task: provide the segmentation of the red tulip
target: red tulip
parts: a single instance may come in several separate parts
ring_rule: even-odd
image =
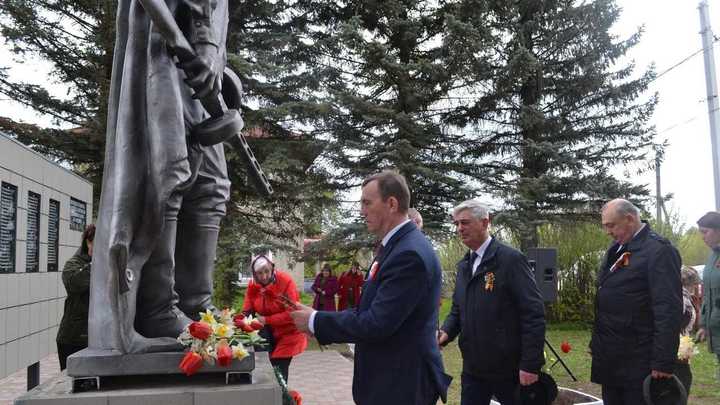
[[[253,330],[259,330],[263,328],[263,324],[257,320],[253,320],[250,324],[250,326],[252,329]]]
[[[218,344],[216,351],[217,363],[219,366],[226,367],[230,366],[232,359],[232,350],[226,342],[225,344]]]
[[[289,394],[294,401],[295,401],[296,405],[302,405],[302,397],[299,392],[295,391],[296,390],[292,390],[288,392],[290,393]]]
[[[196,321],[189,324],[189,332],[193,337],[201,340],[205,340],[212,335],[213,331],[211,326],[204,322],[200,322]]]
[[[185,355],[180,363],[179,368],[186,376],[190,376],[196,373],[202,367],[203,363],[203,358],[197,353],[192,351],[188,351]]]
[[[562,352],[567,353],[569,353],[571,350],[571,345],[566,340],[562,342],[560,347]]]
[[[243,320],[235,324],[236,327],[240,329],[244,332],[249,333],[254,331],[254,330],[248,323]]]
[[[244,320],[245,317],[243,313],[239,313],[233,317],[233,322],[236,328],[242,328],[241,324],[245,323]]]

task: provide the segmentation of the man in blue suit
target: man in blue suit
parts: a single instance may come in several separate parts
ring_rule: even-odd
[[[315,311],[301,304],[291,315],[299,329],[314,334],[320,344],[341,343],[355,343],[353,397],[357,405],[435,405],[439,396],[444,402],[451,377],[445,374],[436,338],[441,282],[441,269],[439,261],[429,241],[408,218],[410,194],[404,177],[394,172],[384,171],[363,181],[361,204],[361,215],[365,218],[369,232],[375,234],[381,242],[363,287],[359,305],[356,309],[340,312]]]

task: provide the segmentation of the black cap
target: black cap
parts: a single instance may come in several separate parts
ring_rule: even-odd
[[[700,227],[715,229],[720,229],[720,213],[718,212],[711,211],[702,216],[697,222],[697,225]]]
[[[557,385],[553,378],[548,374],[541,372],[538,377],[538,381],[533,384],[526,386],[520,386],[520,404],[525,405],[550,405],[556,398],[558,394],[558,390]]]
[[[653,378],[649,374],[643,382],[643,391],[644,399],[647,405],[687,405],[687,392],[685,388],[678,378],[674,375],[669,378]]]

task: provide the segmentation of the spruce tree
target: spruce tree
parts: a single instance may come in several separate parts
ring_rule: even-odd
[[[51,117],[56,127],[46,128],[31,124],[17,122],[10,117],[0,118],[0,129],[16,135],[20,141],[49,156],[72,165],[77,172],[93,182],[97,194],[101,180],[106,120],[106,111],[114,37],[115,2],[105,1],[61,0],[7,0],[0,3],[0,32],[6,43],[16,55],[16,59],[21,62],[26,55],[32,55],[49,64],[51,75],[41,86],[12,80],[8,75],[7,66],[0,65],[0,93],[44,115]]]
[[[304,50],[299,34],[306,21],[293,15],[286,1],[247,0],[229,2],[230,16],[228,43],[228,61],[241,78],[246,95],[243,113],[249,140],[276,192],[270,200],[260,196],[248,181],[244,162],[230,146],[226,150],[232,193],[221,237],[219,257],[233,265],[259,245],[297,249],[296,239],[304,233],[325,205],[334,203],[333,188],[327,185],[325,169],[314,162],[321,148],[307,133],[291,124],[308,120],[317,102],[308,96],[317,85],[318,79],[297,70],[299,66],[309,63],[313,53]],[[45,85],[33,85],[12,80],[0,64],[0,93],[54,119],[56,127],[48,128],[17,122],[10,117],[0,118],[0,127],[17,136],[19,140],[48,155],[71,165],[75,171],[93,181],[96,202],[99,196],[103,165],[107,102],[115,35],[114,31],[117,1],[55,0],[8,0],[0,3],[0,30],[6,42],[18,56],[33,55],[48,63],[52,74]],[[67,97],[53,96],[52,86],[67,89]]]
[[[394,168],[406,177],[412,193],[411,204],[421,212],[429,231],[446,231],[448,207],[472,194],[473,184],[466,181],[468,174],[478,174],[480,167],[465,165],[462,145],[458,144],[458,137],[444,125],[442,117],[452,106],[448,99],[469,69],[466,59],[466,46],[455,38],[484,38],[484,26],[458,22],[453,16],[458,13],[456,2],[411,0],[326,2],[309,0],[298,2],[298,8],[304,10],[319,28],[308,33],[317,55],[321,56],[317,69],[322,79],[328,108],[317,127],[328,140],[323,156],[335,172],[335,180],[349,189],[358,186],[363,178],[384,168]]]
[[[474,157],[493,171],[490,177],[477,179],[486,193],[504,201],[505,207],[497,219],[510,225],[519,233],[522,249],[538,245],[537,228],[541,223],[596,217],[599,207],[606,200],[617,197],[640,199],[648,193],[645,187],[633,184],[632,179],[613,177],[613,168],[643,161],[652,143],[652,132],[649,121],[656,102],[655,96],[646,94],[654,75],[653,70],[637,73],[634,65],[627,57],[627,52],[640,40],[640,32],[622,40],[612,35],[611,29],[621,12],[613,0],[596,0],[581,2],[570,0],[494,0],[485,2],[468,1],[467,4],[484,3],[485,7],[465,7],[466,11],[485,21],[492,35],[493,47],[475,47],[476,58],[489,62],[490,70],[478,70],[469,78],[468,87],[479,88],[477,99],[447,115],[447,122],[463,128]]]

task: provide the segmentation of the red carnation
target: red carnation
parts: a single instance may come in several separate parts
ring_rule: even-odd
[[[562,352],[567,353],[569,353],[571,350],[571,346],[568,341],[567,342],[566,340],[562,342],[560,347]]]
[[[232,350],[228,344],[219,344],[216,351],[217,363],[219,366],[226,367],[230,366],[232,359]]]
[[[263,328],[263,324],[257,320],[252,320],[251,324],[250,322],[250,328],[251,326],[252,330],[259,330]]]
[[[189,332],[193,337],[201,340],[205,340],[212,335],[213,331],[211,326],[209,324],[202,322],[196,321],[189,324]]]
[[[203,363],[203,358],[197,353],[192,351],[188,351],[185,355],[181,361],[179,367],[186,376],[190,376],[194,374],[202,367]]]

